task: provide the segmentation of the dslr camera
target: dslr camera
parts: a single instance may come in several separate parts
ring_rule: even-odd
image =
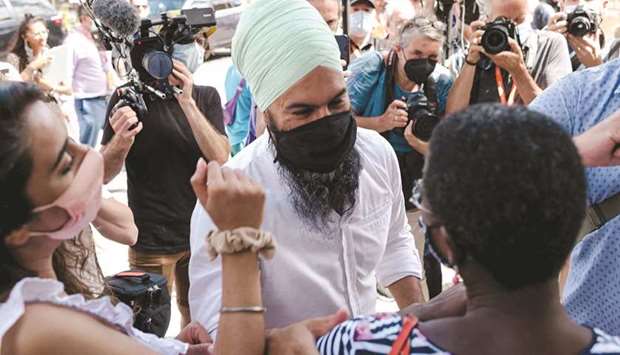
[[[567,15],[567,31],[571,34],[577,37],[582,37],[590,33],[595,33],[598,29],[600,22],[600,16],[594,11],[581,5],[579,5],[575,10]]]
[[[434,128],[439,122],[439,117],[437,114],[437,104],[432,102],[428,98],[423,92],[419,91],[410,94],[406,103],[407,104],[408,120],[413,121],[412,128],[412,134],[421,140],[426,142],[430,140]]]
[[[146,84],[147,90],[162,99],[171,98],[177,89],[169,85],[168,78],[173,69],[174,46],[178,44],[188,44],[193,43],[195,35],[204,27],[211,27],[216,25],[215,14],[213,8],[196,8],[182,11],[180,16],[170,17],[165,13],[161,14],[161,19],[156,21],[149,19],[142,20],[138,34],[134,39],[130,54],[131,65],[136,71],[141,82]],[[154,28],[160,28],[156,32]]]
[[[483,27],[484,33],[481,40],[481,44],[485,51],[490,54],[497,54],[510,49],[509,39],[519,40],[515,23],[509,19],[504,17],[499,17]]]

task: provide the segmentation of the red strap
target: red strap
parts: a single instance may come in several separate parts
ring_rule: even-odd
[[[507,99],[506,95],[503,77],[500,69],[497,65],[495,68],[495,77],[497,85],[497,88],[500,99],[501,104],[506,105],[513,105],[514,103],[516,92],[516,86],[513,80],[510,94]]]
[[[413,329],[418,323],[418,319],[414,316],[406,315],[403,320],[403,326],[401,332],[393,344],[392,348],[389,355],[410,355],[410,341],[409,337]]]

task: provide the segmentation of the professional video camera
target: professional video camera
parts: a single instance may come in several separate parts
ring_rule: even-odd
[[[162,14],[160,20],[145,19],[141,21],[134,7],[124,0],[85,0],[82,4],[86,13],[91,17],[102,39],[107,46],[118,58],[117,69],[125,73],[126,84],[118,91],[120,104],[132,107],[140,119],[147,110],[144,100],[144,94],[160,99],[171,99],[175,93],[180,93],[181,89],[171,86],[168,82],[168,77],[172,72],[174,52],[175,45],[191,43],[195,34],[205,27],[212,27],[216,25],[214,10],[210,8],[201,8],[182,10],[180,16],[170,16],[166,13]]]
[[[583,6],[584,5],[580,5],[572,12],[567,15],[567,29],[569,33],[573,35],[578,37],[582,37],[590,33],[596,33],[601,21],[600,16],[593,10]]]
[[[514,39],[519,41],[515,23],[504,17],[499,17],[483,27],[484,33],[481,40],[481,44],[486,52],[490,54],[497,54],[510,49],[509,39]]]

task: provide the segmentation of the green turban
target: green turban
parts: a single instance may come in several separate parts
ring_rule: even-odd
[[[232,42],[232,60],[239,71],[248,83],[259,109],[264,112],[272,103],[292,86],[317,67],[322,66],[341,72],[340,51],[333,34],[319,12],[305,0],[256,0],[243,12]]]

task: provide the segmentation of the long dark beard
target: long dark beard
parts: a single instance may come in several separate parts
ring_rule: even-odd
[[[318,173],[300,169],[280,161],[278,165],[278,173],[290,188],[292,203],[296,213],[309,227],[319,232],[329,232],[331,224],[339,218],[345,217],[351,214],[355,205],[361,169],[361,161],[360,156],[356,149],[353,149],[334,171],[329,173]],[[274,144],[271,140],[272,148],[275,152]]]

